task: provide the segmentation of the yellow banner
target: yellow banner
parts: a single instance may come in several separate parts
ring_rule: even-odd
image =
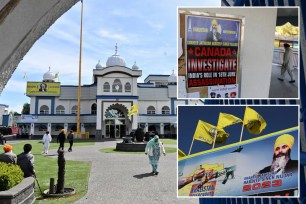
[[[60,82],[27,82],[26,95],[31,96],[59,96],[60,94]]]

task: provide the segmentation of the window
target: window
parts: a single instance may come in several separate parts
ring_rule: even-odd
[[[78,108],[76,104],[75,106],[73,106],[71,110],[71,114],[77,114],[78,110]]]
[[[61,105],[60,105],[56,107],[56,114],[65,114],[65,108]]]
[[[112,87],[112,92],[122,92],[122,85],[120,80],[119,79],[115,79],[113,84]]]
[[[97,106],[94,102],[94,104],[92,104],[91,109],[91,114],[96,114],[97,112]]]
[[[60,131],[65,128],[63,127],[65,126],[60,125],[56,125],[55,127],[55,131]]]
[[[110,92],[110,84],[107,82],[105,82],[103,86],[104,92]]]
[[[42,125],[42,124],[38,126],[38,130],[41,131],[47,131],[47,126],[46,125]]]
[[[128,81],[125,85],[125,92],[131,92],[131,85]]]
[[[40,107],[40,114],[49,114],[49,107],[45,105],[44,105]]]
[[[149,106],[147,109],[147,114],[155,114],[155,108],[153,106]]]
[[[163,106],[162,109],[162,114],[170,114],[170,108],[167,106]]]

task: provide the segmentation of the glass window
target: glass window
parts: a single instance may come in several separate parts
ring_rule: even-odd
[[[65,128],[63,127],[65,126],[60,125],[56,125],[55,127],[55,131],[60,131]]]
[[[115,79],[113,84],[112,87],[112,92],[122,92],[122,85],[120,80],[119,79]]]
[[[73,106],[71,110],[71,114],[77,114],[78,110],[78,108],[76,104],[75,106]]]
[[[110,92],[110,84],[107,82],[105,82],[103,86],[104,92]]]
[[[47,126],[45,125],[39,125],[38,129],[40,130],[38,131],[47,131]]]
[[[60,105],[56,107],[56,114],[65,114],[65,108],[61,105]]]
[[[155,108],[153,106],[149,106],[147,109],[147,114],[155,114]]]
[[[49,114],[49,107],[45,105],[44,105],[40,107],[40,114]]]
[[[97,106],[94,102],[94,104],[92,104],[91,109],[91,114],[96,114],[97,112]]]
[[[170,108],[167,106],[163,106],[162,109],[162,114],[170,114]]]
[[[128,81],[125,85],[125,92],[131,92],[131,85]]]

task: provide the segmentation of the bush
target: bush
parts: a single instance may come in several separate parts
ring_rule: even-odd
[[[0,191],[4,191],[9,189],[20,183],[23,179],[24,174],[23,172],[18,165],[3,163],[5,162],[0,162]]]
[[[135,132],[135,134],[137,142],[143,142],[144,136],[144,132],[142,128],[138,128]]]

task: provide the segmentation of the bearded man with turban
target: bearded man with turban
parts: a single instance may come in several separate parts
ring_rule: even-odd
[[[216,19],[213,19],[211,22],[211,27],[209,32],[207,32],[206,42],[207,41],[218,42],[222,42],[222,39],[220,31],[220,25],[218,25],[218,23]]]
[[[3,146],[4,153],[0,154],[0,162],[10,163],[13,164],[17,164],[17,158],[16,153],[15,155],[12,151],[13,147],[10,145],[8,144]]]
[[[293,135],[285,134],[280,136],[276,139],[274,146],[274,151],[272,163],[271,165],[266,167],[258,172],[260,174],[269,172],[273,172],[278,174],[281,173],[287,173],[297,171],[298,167],[298,161],[296,160],[291,160],[290,154],[294,143],[294,139]]]

